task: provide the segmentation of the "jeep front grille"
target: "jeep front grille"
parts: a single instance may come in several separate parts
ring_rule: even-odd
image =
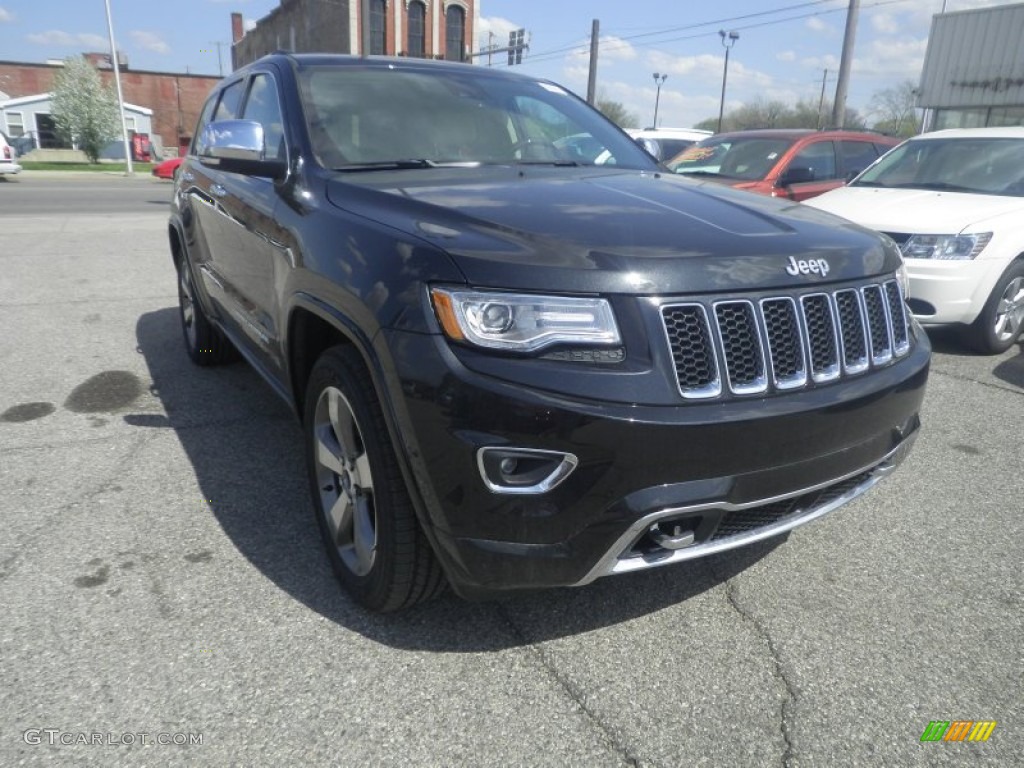
[[[797,297],[768,297],[755,300],[740,298],[707,302],[692,301],[662,305],[661,312],[680,392],[686,399],[703,399],[721,396],[726,388],[732,395],[747,395],[805,387],[809,382],[824,383],[884,365],[909,353],[910,337],[903,297],[896,279],[828,292],[810,292]]]

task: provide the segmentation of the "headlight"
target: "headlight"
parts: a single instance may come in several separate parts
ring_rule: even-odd
[[[966,260],[973,259],[978,256],[992,238],[992,232],[986,233],[959,235],[914,235],[903,245],[902,252],[905,258],[955,260]]]
[[[486,348],[530,352],[558,343],[570,343],[590,345],[617,345],[622,341],[609,303],[605,299],[546,296],[453,289],[433,288],[431,294],[435,310],[445,334],[452,340],[463,341]]]

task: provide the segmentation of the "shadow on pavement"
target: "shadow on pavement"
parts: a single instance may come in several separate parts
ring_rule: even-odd
[[[1020,388],[1024,391],[1024,341],[1022,341],[1016,346],[1017,352],[1016,356],[1010,358],[1002,361],[993,369],[993,374],[998,378],[1005,382]]]
[[[200,369],[189,363],[182,345],[176,307],[141,315],[137,325],[138,350],[143,354],[167,415],[128,414],[123,421],[138,428],[173,428],[192,465],[202,493],[220,525],[238,551],[277,586],[322,616],[380,643],[397,648],[443,652],[491,651],[585,632],[634,619],[683,602],[719,584],[757,562],[783,541],[783,537],[697,562],[601,580],[585,588],[518,594],[498,602],[468,603],[449,593],[437,600],[399,614],[383,616],[369,614],[349,600],[334,579],[321,544],[306,483],[300,426],[288,408],[248,366],[240,363],[220,368]]]

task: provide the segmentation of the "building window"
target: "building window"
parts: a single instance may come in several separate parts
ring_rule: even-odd
[[[133,116],[127,116],[124,118],[125,122],[125,127],[128,132],[135,132],[137,127],[136,122],[136,118]]]
[[[370,0],[369,6],[370,38],[370,47],[369,54],[374,55],[382,55],[386,53],[386,21],[385,0]]]
[[[1017,107],[994,107],[990,109],[989,117],[987,126],[1024,126],[1024,106]]]
[[[465,10],[458,5],[451,5],[446,12],[446,38],[445,59],[452,61],[462,61],[464,56],[465,34]]]
[[[936,115],[934,129],[961,128],[968,128],[985,127],[987,118],[987,110],[983,108],[973,108],[971,109],[941,109],[936,111]]]
[[[409,3],[407,15],[408,35],[408,43],[407,54],[412,57],[425,58],[425,26],[426,8],[423,2],[414,1]]]
[[[25,132],[24,129],[23,114],[20,112],[7,112],[7,133],[10,138],[15,138],[23,136]]]

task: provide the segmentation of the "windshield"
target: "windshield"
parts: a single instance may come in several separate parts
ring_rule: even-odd
[[[945,139],[912,139],[891,151],[854,181],[850,186],[890,187],[940,190],[989,195],[1024,196],[1024,139],[1004,138],[949,138]]]
[[[306,120],[317,160],[327,168],[360,171],[489,165],[606,165],[655,171],[657,167],[651,158],[613,124],[563,88],[550,83],[502,77],[455,68],[449,70],[370,66],[310,66],[299,71]]]
[[[669,169],[679,174],[713,175],[731,179],[755,181],[764,178],[793,143],[792,139],[757,137],[732,137],[724,136],[706,139],[685,150],[667,163]]]

